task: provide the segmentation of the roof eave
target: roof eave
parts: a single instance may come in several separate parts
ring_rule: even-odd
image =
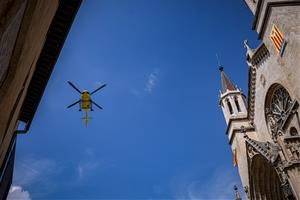
[[[46,40],[37,62],[36,67],[29,85],[27,93],[20,112],[19,120],[24,122],[30,124],[38,107],[40,101],[44,92],[49,79],[60,53],[69,32],[75,17],[79,8],[81,4],[82,0],[65,0],[60,2],[58,8],[51,24],[48,31]]]

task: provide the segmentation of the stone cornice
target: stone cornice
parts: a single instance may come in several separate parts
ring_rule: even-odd
[[[257,31],[259,36],[259,37],[257,38],[262,39],[265,31],[268,20],[269,17],[271,12],[270,12],[272,7],[287,6],[295,6],[300,5],[300,1],[298,0],[285,0],[279,1],[263,0],[259,0],[254,19],[253,23],[252,28]],[[260,24],[260,17],[262,17],[262,20]],[[266,4],[266,6],[263,5]]]
[[[295,140],[300,140],[300,136],[296,135],[298,136],[291,136],[289,135],[284,137],[284,141]]]
[[[295,161],[291,161],[284,164],[283,169],[283,170],[287,170],[291,168],[294,168],[296,166],[300,166],[300,161],[298,160],[293,160]]]
[[[256,71],[263,62],[268,58],[270,54],[268,50],[264,44],[262,42],[255,50],[252,57],[248,60],[249,67],[248,84],[248,89],[249,87],[248,94],[248,117],[251,123],[254,123],[255,107],[255,103],[256,83]]]
[[[259,11],[261,11],[261,7],[262,3],[264,0],[258,0],[257,5],[256,11],[254,17],[254,19],[252,25],[252,29],[255,30],[256,28],[257,22],[261,12]]]
[[[222,99],[223,99],[230,95],[238,94],[244,97],[245,99],[246,97],[243,92],[239,90],[234,90],[236,91],[228,91],[225,93],[220,95],[219,101],[219,105],[221,105]]]
[[[255,131],[255,128],[253,126],[245,127],[242,126],[242,127],[234,129],[233,130],[231,135],[229,139],[229,144],[231,145],[236,134],[237,133],[244,133],[252,131]],[[246,117],[245,119],[247,119]]]
[[[230,128],[233,122],[238,121],[246,121],[249,119],[246,117],[240,117],[236,118],[230,118],[228,122],[228,124],[226,130],[226,135],[228,135],[229,131]]]
[[[31,79],[25,99],[20,112],[19,120],[24,122],[30,125],[36,111],[45,89],[51,74],[59,55],[77,12],[81,4],[82,0],[66,0],[60,2],[55,15],[51,24],[49,28],[45,42],[38,59],[35,70]],[[25,133],[27,131],[29,127],[26,127]]]
[[[250,66],[249,68],[248,89],[248,118],[251,123],[254,123],[254,119],[255,103],[255,99],[256,81],[256,68],[252,66]]]
[[[264,44],[265,43],[261,43],[256,49],[254,52],[254,53],[251,59],[250,60],[251,64],[257,68],[260,66],[260,65],[270,54],[267,48]]]

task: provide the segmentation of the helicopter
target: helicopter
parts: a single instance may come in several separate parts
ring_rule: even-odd
[[[98,91],[106,86],[106,84],[101,85],[100,87],[96,89],[92,92],[91,93],[87,90],[80,91],[72,82],[68,81],[68,84],[79,93],[81,94],[81,98],[77,101],[68,106],[67,108],[70,108],[77,104],[79,104],[79,111],[82,111],[82,109],[84,110],[86,115],[82,118],[83,120],[84,118],[86,127],[88,127],[88,120],[92,118],[89,118],[88,115],[88,111],[94,111],[93,109],[93,105],[94,105],[100,109],[102,110],[103,108],[96,103],[91,99],[91,97],[94,93],[98,92]]]

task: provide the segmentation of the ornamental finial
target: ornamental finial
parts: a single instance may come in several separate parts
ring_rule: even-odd
[[[250,48],[248,44],[248,40],[246,40],[248,39],[244,40],[243,44],[244,42],[244,48],[246,48],[247,52],[246,53],[247,57],[249,57],[251,59],[254,53],[252,49]]]

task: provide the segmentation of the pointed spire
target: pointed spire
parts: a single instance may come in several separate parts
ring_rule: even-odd
[[[218,55],[217,53],[216,55],[219,69],[221,73],[221,82],[222,86],[221,91],[222,94],[226,92],[228,90],[232,91],[235,90],[236,90],[236,88],[233,84],[232,82],[227,76],[224,71],[224,69],[220,62]]]
[[[232,91],[236,90],[236,88],[232,82],[225,73],[224,70],[224,68],[220,65],[219,64],[219,69],[221,73],[221,77],[222,91],[221,89],[222,93],[225,93],[227,90]]]

